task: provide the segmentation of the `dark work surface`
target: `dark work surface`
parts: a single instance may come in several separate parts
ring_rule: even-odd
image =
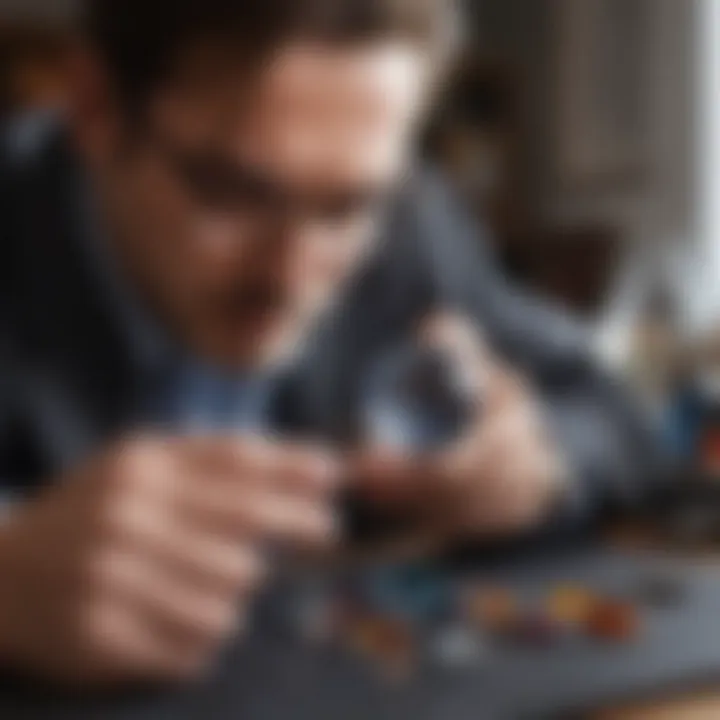
[[[679,607],[644,611],[641,637],[629,646],[599,645],[583,638],[573,638],[552,649],[499,647],[489,665],[454,674],[427,668],[419,672],[413,684],[393,686],[382,680],[372,668],[336,650],[313,651],[287,641],[282,634],[265,628],[230,650],[209,682],[186,690],[135,694],[131,697],[111,697],[80,700],[48,694],[39,697],[36,688],[27,691],[9,682],[0,687],[0,719],[27,720],[332,720],[478,720],[501,718],[577,717],[578,712],[633,698],[692,687],[699,682],[720,681],[720,572],[682,564],[673,569],[687,585],[687,598]],[[511,582],[525,599],[545,593],[556,583],[579,582],[622,597],[637,590],[638,582],[656,565],[667,571],[668,563],[660,558],[619,554],[598,550],[584,549],[565,557],[537,558],[481,573],[492,581]]]

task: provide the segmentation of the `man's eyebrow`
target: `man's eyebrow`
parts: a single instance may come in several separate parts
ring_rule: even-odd
[[[277,190],[283,186],[282,182],[263,169],[250,163],[228,158],[220,154],[209,154],[206,158],[206,162],[215,164],[217,168],[229,178],[234,179],[236,183],[260,188],[273,189]]]
[[[238,192],[261,199],[276,197],[284,194],[283,183],[267,172],[250,163],[246,163],[229,158],[218,152],[199,151],[185,156],[185,162],[186,166],[200,183],[206,186],[214,186],[221,191]]]

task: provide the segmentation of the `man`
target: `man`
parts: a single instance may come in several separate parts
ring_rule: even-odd
[[[336,498],[342,489],[378,510],[404,517],[450,541],[522,532],[555,522],[581,521],[607,502],[632,496],[649,439],[620,394],[593,369],[572,327],[507,289],[472,230],[465,225],[437,182],[414,166],[411,148],[451,47],[453,18],[447,2],[435,0],[89,0],[87,43],[73,64],[73,97],[66,131],[53,127],[11,136],[4,161],[2,202],[0,428],[0,475],[3,479],[5,518],[0,531],[0,654],[6,665],[61,680],[87,683],[185,677],[201,670],[242,619],[239,613],[268,576],[266,547],[329,546],[338,541]],[[359,443],[356,424],[366,379],[382,354],[412,334],[456,354],[477,397],[478,416],[452,446],[421,458],[396,457]]]

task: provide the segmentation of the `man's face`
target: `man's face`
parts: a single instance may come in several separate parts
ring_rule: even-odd
[[[153,98],[145,123],[132,136],[124,123],[110,121],[92,145],[91,160],[99,168],[104,203],[123,260],[145,298],[193,352],[226,365],[250,367],[275,361],[290,353],[373,249],[384,209],[409,160],[416,122],[420,113],[427,69],[423,55],[409,44],[397,42],[345,49],[307,44],[288,47],[249,81],[243,72],[218,71],[222,64],[189,57],[186,68]]]

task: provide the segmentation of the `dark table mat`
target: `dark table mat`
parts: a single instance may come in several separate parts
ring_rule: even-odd
[[[720,569],[672,563],[665,558],[584,548],[574,552],[497,564],[479,572],[491,582],[510,583],[525,597],[542,594],[557,583],[578,582],[622,596],[636,588],[639,579],[657,569],[676,573],[687,586],[687,600],[677,609],[660,609],[644,612],[641,639],[629,646],[604,646],[578,637],[550,650],[510,647],[499,648],[489,666],[456,673],[422,670],[412,684],[393,686],[358,659],[336,651],[315,651],[289,642],[279,633],[259,630],[230,649],[208,681],[191,688],[80,699],[48,692],[39,694],[37,687],[5,681],[0,686],[0,718],[26,720],[474,720],[514,718],[577,717],[581,711],[630,699],[693,687],[698,683],[720,681]]]

